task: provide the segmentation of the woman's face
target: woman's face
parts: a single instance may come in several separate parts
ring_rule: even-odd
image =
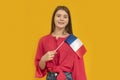
[[[69,15],[63,10],[58,10],[55,15],[54,19],[55,27],[58,28],[65,28],[68,23],[69,19]]]

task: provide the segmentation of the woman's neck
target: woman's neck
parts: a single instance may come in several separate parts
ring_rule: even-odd
[[[69,35],[65,30],[66,29],[55,29],[55,31],[51,34],[57,38],[61,37],[65,37]]]

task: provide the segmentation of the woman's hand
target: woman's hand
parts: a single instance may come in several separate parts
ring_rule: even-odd
[[[53,60],[54,57],[56,53],[55,49],[54,51],[49,51],[46,53],[44,54],[46,55],[43,55],[39,63],[39,65],[42,70],[45,69],[46,62],[52,60]]]
[[[41,59],[46,62],[47,61],[53,60],[54,56],[55,56],[56,52],[55,50],[51,51],[48,51]]]

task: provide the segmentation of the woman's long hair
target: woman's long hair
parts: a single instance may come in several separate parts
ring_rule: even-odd
[[[54,11],[52,18],[51,27],[51,33],[54,32],[55,28],[54,18],[57,11],[60,10],[64,10],[68,15],[69,21],[65,28],[66,32],[70,33],[68,34],[73,34],[72,30],[72,26],[70,13],[69,9],[65,6],[57,6],[55,10]]]

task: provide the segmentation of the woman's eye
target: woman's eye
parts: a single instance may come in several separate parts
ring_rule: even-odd
[[[60,17],[60,15],[57,15],[57,17]]]
[[[68,16],[64,16],[64,18],[68,18]]]

